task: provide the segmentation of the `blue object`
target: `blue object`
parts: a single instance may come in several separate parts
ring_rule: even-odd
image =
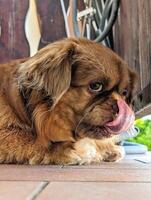
[[[146,146],[144,145],[133,142],[123,141],[121,145],[123,146],[126,154],[143,154],[147,152],[148,150]]]
[[[132,126],[130,129],[124,132],[123,132],[115,137],[115,142],[118,143],[119,143],[119,145],[123,146],[126,154],[143,154],[147,152],[148,150],[146,146],[144,145],[133,142],[130,142],[126,141],[127,139],[135,137],[139,134],[139,128],[135,126]]]

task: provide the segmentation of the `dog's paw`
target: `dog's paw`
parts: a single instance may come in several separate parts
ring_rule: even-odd
[[[103,156],[103,161],[108,162],[115,162],[119,161],[124,158],[125,154],[125,151],[123,147],[117,146],[115,148],[110,150],[111,151],[106,151]]]
[[[81,151],[83,152],[79,151],[81,152],[76,151],[70,152],[70,154],[68,158],[69,159],[64,160],[64,163],[62,164],[67,165],[88,165],[94,163],[94,164],[99,163],[100,163],[100,162],[102,159],[100,155],[96,153],[95,149],[90,148],[88,151]]]
[[[65,165],[80,165],[82,158],[81,160],[80,154],[79,156],[75,150],[71,150],[67,157],[65,158],[62,164]]]
[[[95,142],[93,140],[86,138],[84,139],[79,140],[81,141],[76,142],[75,146],[74,146],[76,154],[80,157],[79,163],[77,164],[82,165],[87,165],[93,163],[100,163],[100,162],[102,159],[101,155],[98,153]]]

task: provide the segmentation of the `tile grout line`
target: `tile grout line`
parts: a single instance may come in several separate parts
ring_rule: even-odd
[[[49,183],[50,182],[41,182],[32,192],[26,199],[27,200],[35,200],[38,196],[46,187]]]

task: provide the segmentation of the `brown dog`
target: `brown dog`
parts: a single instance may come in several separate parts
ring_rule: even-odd
[[[134,119],[134,115],[129,106],[131,102],[135,86],[136,74],[129,68],[125,62],[109,49],[101,45],[85,39],[78,39],[72,38],[53,43],[40,50],[36,55],[30,58],[22,60],[17,60],[0,66],[0,163],[6,163],[55,164],[83,164],[103,161],[115,161],[121,158],[122,154],[119,147],[112,142],[114,135],[129,128],[132,124]]]

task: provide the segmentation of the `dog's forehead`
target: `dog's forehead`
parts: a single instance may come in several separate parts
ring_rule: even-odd
[[[106,67],[109,71],[110,68],[114,69],[114,68],[116,69],[122,61],[120,57],[110,49],[109,48],[104,46],[104,45],[99,44],[97,43],[91,42],[88,44],[83,46],[85,47],[83,48],[87,51],[85,53],[89,55],[90,57],[88,58],[93,59],[94,59],[98,62],[99,62],[101,69],[103,68],[106,69]]]
[[[112,51],[104,46],[93,42],[87,42],[87,43],[82,44],[80,50],[79,48],[80,53],[78,56],[78,66],[75,74],[74,81],[77,84],[82,85],[87,84],[92,81],[95,80],[105,80],[109,82],[109,84],[116,85],[121,77],[121,71],[125,71],[125,77],[126,77],[128,73],[127,68],[121,58]]]

